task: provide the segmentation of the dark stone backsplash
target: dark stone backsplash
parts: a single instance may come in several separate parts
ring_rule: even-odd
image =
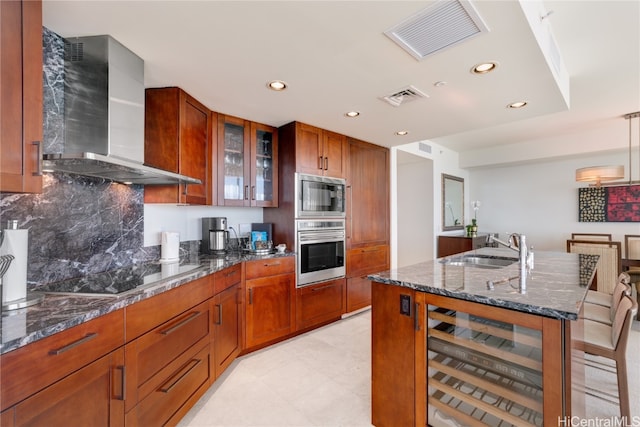
[[[134,264],[158,259],[160,255],[160,246],[144,247],[143,187],[138,185],[128,186],[100,179],[57,173],[44,173],[42,194],[0,194],[0,219],[4,225],[8,219],[18,220],[20,228],[29,228],[29,253],[27,279],[29,289],[52,282],[105,271]],[[44,116],[43,120],[44,136],[44,153],[59,153],[63,151],[64,133],[64,64],[63,60],[64,40],[59,36],[43,27],[44,66],[43,75]],[[185,242],[181,244],[181,254],[197,248],[198,242]]]

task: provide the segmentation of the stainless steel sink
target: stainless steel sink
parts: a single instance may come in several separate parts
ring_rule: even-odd
[[[474,254],[467,254],[465,255],[455,256],[440,260],[440,263],[448,265],[471,267],[493,269],[505,267],[519,261],[519,258]]]

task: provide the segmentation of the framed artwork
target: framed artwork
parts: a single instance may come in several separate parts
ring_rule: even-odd
[[[599,187],[593,187],[579,188],[578,198],[579,212],[579,222],[640,222],[640,185],[627,185],[625,186]]]

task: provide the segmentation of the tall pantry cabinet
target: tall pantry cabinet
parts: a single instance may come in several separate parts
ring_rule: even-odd
[[[389,149],[349,138],[348,143],[347,194],[347,219],[346,223],[347,239],[346,269],[347,273],[346,302],[348,313],[371,304],[371,285],[366,275],[389,268],[389,237],[390,233],[389,192]]]
[[[0,1],[0,168],[0,192],[17,192],[38,193],[42,192],[42,145],[43,129],[42,125],[43,107],[42,73],[43,65],[42,32],[42,1]]]

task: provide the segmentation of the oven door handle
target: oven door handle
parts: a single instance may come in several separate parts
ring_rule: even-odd
[[[301,243],[312,243],[335,242],[339,242],[345,240],[344,235],[337,236],[334,234],[316,234],[312,236],[299,235],[297,240]]]

